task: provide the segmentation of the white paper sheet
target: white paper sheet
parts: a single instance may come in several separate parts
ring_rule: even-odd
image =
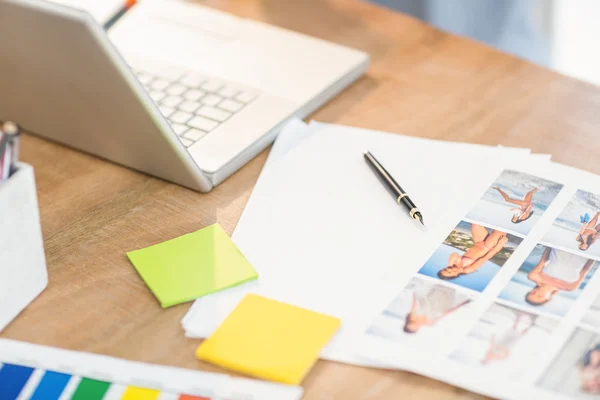
[[[10,379],[10,376],[2,376],[2,368],[7,364],[35,369],[21,390],[19,399],[29,399],[39,387],[45,372],[50,371],[71,375],[66,386],[62,392],[60,398],[66,400],[71,398],[83,377],[110,383],[105,399],[120,398],[129,386],[145,388],[159,391],[161,398],[178,398],[182,394],[204,396],[213,399],[299,400],[304,392],[300,387],[269,383],[262,381],[230,377],[228,375],[135,362],[99,355],[65,350],[4,339],[0,339],[0,386],[9,388],[9,382],[1,382],[2,379]],[[37,398],[45,398],[45,390],[39,389],[42,393],[36,393]]]
[[[263,172],[232,238],[260,274],[257,281],[197,300],[183,322],[186,334],[193,337],[208,337],[245,294],[252,292],[343,318],[343,328],[323,353],[322,357],[344,362],[371,364],[356,357],[353,350],[370,319],[397,288],[389,283],[405,275],[427,255],[427,251],[442,240],[448,229],[471,207],[472,203],[509,159],[541,160],[546,163],[547,157],[531,157],[527,149],[501,149],[477,145],[442,142],[332,125],[315,126],[319,128],[277,162],[276,167]],[[423,212],[428,229],[423,232],[396,204],[364,162],[362,152],[370,150],[402,184]],[[459,177],[468,177],[468,181],[460,181]]]

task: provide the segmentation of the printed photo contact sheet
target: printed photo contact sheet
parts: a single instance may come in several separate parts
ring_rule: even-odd
[[[549,179],[550,173],[542,177],[515,169],[505,169],[491,184],[472,208],[456,225],[394,299],[373,321],[367,330],[364,354],[380,361],[496,397],[517,398],[540,396],[547,398],[600,398],[600,279],[597,272],[600,256],[600,200],[600,195]],[[408,350],[406,358],[413,357],[413,362],[399,361],[400,347]],[[562,181],[572,182],[565,173]]]

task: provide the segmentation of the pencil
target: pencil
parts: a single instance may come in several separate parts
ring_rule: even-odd
[[[109,30],[119,19],[129,11],[132,7],[136,5],[137,1],[138,0],[127,0],[122,8],[110,19],[103,26],[105,30]]]

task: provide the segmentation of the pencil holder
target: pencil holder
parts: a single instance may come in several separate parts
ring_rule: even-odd
[[[0,182],[0,332],[45,289],[48,282],[47,270],[39,215],[33,167],[23,163],[19,163],[15,172],[7,180]]]

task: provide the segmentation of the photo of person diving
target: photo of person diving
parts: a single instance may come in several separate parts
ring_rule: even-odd
[[[580,328],[576,328],[562,349],[552,362],[538,382],[538,386],[571,398],[582,399],[600,399],[600,334]]]
[[[596,243],[600,235],[600,195],[578,190],[566,206],[555,220],[553,224],[545,235],[543,241],[555,246],[580,252],[584,255],[592,258],[596,258],[600,257],[600,243]]]
[[[598,217],[600,216],[600,212],[596,212],[595,216],[591,220],[588,212],[579,218],[582,225],[578,235],[576,236],[576,240],[579,244],[578,248],[582,251],[587,251],[591,245],[596,242],[600,233],[600,224],[598,224]]]
[[[416,340],[421,340],[426,343],[429,339],[439,341],[440,332],[449,332],[453,330],[453,325],[462,321],[461,315],[465,313],[471,300],[470,296],[456,289],[430,281],[425,278],[418,277],[412,279],[409,283],[373,322],[367,330],[367,334],[374,335],[384,339],[397,341],[405,339]]]
[[[596,262],[579,255],[538,244],[531,253],[498,297],[516,304],[560,316],[565,315],[585,288],[598,266]]]
[[[461,221],[419,271],[420,274],[447,281],[477,291],[481,292],[487,285],[513,253],[522,240],[517,236],[486,227],[480,224]]]
[[[520,234],[527,235],[544,213],[562,189],[563,185],[531,175],[516,171],[504,170],[486,191],[481,198],[468,214],[466,218]]]
[[[482,316],[455,350],[451,353],[450,358],[463,363],[491,370],[512,379],[520,379],[527,371],[528,365],[533,361],[544,342],[558,325],[558,321],[547,317],[540,316],[518,309],[500,304],[494,303]]]

